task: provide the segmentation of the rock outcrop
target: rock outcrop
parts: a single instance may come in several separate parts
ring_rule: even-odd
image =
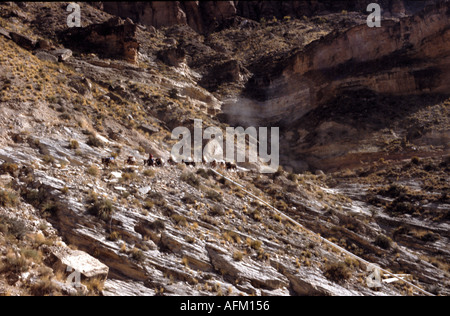
[[[77,51],[93,53],[96,53],[105,57],[121,59],[131,63],[137,63],[139,44],[136,38],[136,34],[137,26],[129,19],[124,21],[119,18],[112,18],[104,24],[93,24],[84,28],[72,28],[61,33],[61,38],[65,45]]]
[[[228,18],[235,16],[237,11],[233,1],[152,1],[150,2],[103,2],[103,9],[107,12],[125,18],[129,17],[135,21],[146,25],[153,26],[157,28],[166,26],[179,25],[188,25],[198,32],[202,33],[208,30],[210,26],[217,22],[218,23]]]
[[[287,16],[295,18],[333,12],[350,11],[365,12],[368,4],[374,2],[369,0],[349,1],[340,1],[323,0],[319,1],[161,1],[139,2],[104,2],[99,6],[107,12],[125,18],[131,18],[136,22],[155,27],[160,27],[178,25],[188,25],[198,32],[203,33],[210,31],[227,20],[239,17],[251,19],[256,21],[275,18],[282,19]],[[377,1],[383,9],[383,15],[400,17],[424,7],[425,1],[391,0]]]

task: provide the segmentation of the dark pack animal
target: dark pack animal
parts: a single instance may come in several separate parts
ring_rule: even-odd
[[[171,159],[170,157],[168,161],[167,161],[169,165],[177,165],[176,161],[171,157]]]
[[[164,160],[161,158],[156,158],[155,162],[156,166],[163,167],[164,165]]]
[[[126,161],[126,164],[131,165],[135,165],[136,163],[136,161],[134,157],[133,156],[129,156]]]
[[[101,160],[102,164],[106,166],[107,167],[111,166],[110,165],[115,163],[115,158],[113,157],[105,157],[107,158],[102,158]]]
[[[187,166],[189,166],[196,167],[196,163],[192,161],[188,161],[182,160],[182,164],[183,163]]]
[[[164,166],[164,160],[161,158],[148,158],[150,159],[144,160],[144,166],[148,166],[151,167],[155,166],[162,167]]]
[[[148,166],[151,167],[155,166],[155,160],[154,158],[151,158],[144,160],[144,166]]]
[[[237,165],[234,163],[228,162],[227,161],[225,165],[227,170],[237,170]]]

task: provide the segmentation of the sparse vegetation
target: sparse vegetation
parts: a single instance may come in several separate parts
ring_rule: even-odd
[[[180,179],[185,182],[196,188],[199,188],[201,183],[195,174],[191,172],[186,172],[182,174]]]
[[[16,173],[18,169],[18,165],[14,163],[10,163],[6,162],[2,164],[0,168],[3,173],[8,173],[13,176],[14,176],[15,172]]]
[[[79,149],[80,146],[78,141],[76,140],[70,140],[68,148],[74,150]]]
[[[0,206],[7,207],[13,207],[15,206],[19,203],[19,199],[15,192],[7,190],[4,190],[0,189]]]
[[[103,220],[109,220],[114,213],[115,209],[112,202],[110,200],[106,199],[99,199],[97,197],[93,204],[88,210],[89,213]]]
[[[375,240],[374,242],[375,244],[376,245],[382,248],[387,250],[391,248],[392,242],[392,240],[388,237],[384,235],[378,235]]]
[[[213,190],[208,190],[205,195],[207,198],[213,201],[221,203],[222,201],[223,203],[223,196],[219,193]]]
[[[325,265],[324,274],[328,279],[337,283],[343,283],[351,277],[351,272],[349,268],[346,263],[342,262],[337,262],[339,263],[328,263]]]
[[[91,165],[86,171],[86,173],[94,177],[98,177],[100,175],[100,171],[97,166],[93,165]]]
[[[235,251],[233,254],[233,260],[238,261],[242,261],[244,256],[244,254],[240,251]]]
[[[86,144],[92,147],[104,148],[104,144],[100,139],[93,135],[89,135],[88,138],[88,140]]]

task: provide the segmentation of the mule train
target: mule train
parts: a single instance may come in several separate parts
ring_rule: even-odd
[[[193,168],[202,166],[205,167],[209,167],[214,169],[218,168],[230,171],[231,170],[237,170],[238,168],[236,164],[232,162],[221,161],[215,160],[208,162],[204,160],[200,163],[188,160],[182,160],[181,163],[177,163],[173,157],[170,157],[167,162],[168,165],[173,166],[183,164],[189,167],[193,167]],[[164,167],[166,164],[163,158],[155,158],[150,154],[148,159],[145,159],[143,163],[144,166],[153,167]],[[112,165],[117,165],[115,157],[106,157],[101,159],[101,163],[106,167],[110,167]],[[129,155],[124,162],[125,165],[136,165],[137,163],[135,157]]]

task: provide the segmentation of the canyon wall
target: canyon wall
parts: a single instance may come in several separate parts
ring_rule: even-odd
[[[325,104],[344,91],[355,91],[367,89],[381,94],[405,95],[431,93],[448,93],[450,89],[450,47],[448,43],[450,39],[450,6],[449,1],[425,10],[415,16],[403,18],[399,22],[387,21],[383,23],[381,28],[370,28],[366,25],[360,25],[343,32],[337,31],[311,44],[288,60],[277,73],[264,73],[254,76],[248,83],[244,100],[228,102],[224,109],[232,117],[240,111],[239,119],[242,124],[248,120],[257,118],[266,123],[273,124],[281,121],[285,123],[293,122],[321,104]],[[247,107],[242,117],[242,103]]]
[[[268,19],[276,18],[281,19],[286,16],[295,17],[309,16],[332,12],[353,11],[366,12],[367,5],[373,1],[369,0],[343,1],[321,0],[317,1],[160,1],[138,2],[102,2],[95,4],[109,13],[125,18],[131,18],[136,22],[157,27],[171,26],[179,24],[188,25],[200,33],[210,30],[227,19],[239,16],[258,21],[263,18]],[[428,1],[394,0],[382,0],[377,2],[382,6],[384,16],[401,16],[415,12],[424,6]]]

